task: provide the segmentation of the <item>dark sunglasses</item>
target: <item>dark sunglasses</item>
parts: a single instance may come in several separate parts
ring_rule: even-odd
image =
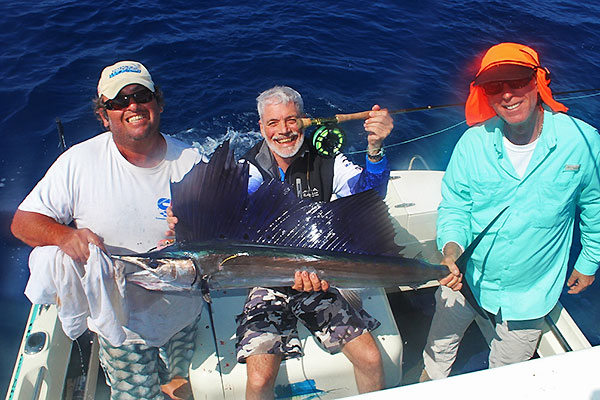
[[[154,93],[148,89],[144,89],[142,90],[131,94],[125,95],[117,95],[114,99],[105,101],[103,106],[108,110],[121,110],[127,108],[130,104],[132,99],[135,103],[142,104],[150,102],[154,97]]]
[[[489,82],[481,85],[487,96],[488,95],[494,95],[499,94],[503,89],[505,83],[512,89],[519,89],[524,87],[529,84],[533,77],[533,76],[530,77],[516,80],[498,81]]]

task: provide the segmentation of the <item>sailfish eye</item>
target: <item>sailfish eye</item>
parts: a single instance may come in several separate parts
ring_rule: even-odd
[[[157,269],[158,268],[163,264],[161,260],[157,259],[146,259],[146,263],[148,266],[149,267],[153,269]]]

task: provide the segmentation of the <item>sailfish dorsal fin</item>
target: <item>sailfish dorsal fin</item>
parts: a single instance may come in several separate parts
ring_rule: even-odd
[[[297,198],[289,185],[276,181],[266,182],[254,193],[248,196],[248,163],[236,163],[226,141],[215,152],[208,163],[198,163],[180,182],[171,184],[172,203],[173,211],[179,221],[176,228],[178,241],[184,244],[193,242],[221,240],[242,241],[258,244],[284,246],[362,254],[398,254],[401,248],[394,243],[395,233],[386,204],[374,190],[367,191],[330,202],[315,202]]]

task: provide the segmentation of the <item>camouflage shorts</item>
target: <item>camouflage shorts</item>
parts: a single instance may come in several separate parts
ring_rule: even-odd
[[[241,314],[237,316],[236,349],[238,362],[244,362],[248,356],[259,354],[280,354],[285,359],[303,356],[302,349],[296,325],[298,319],[302,322],[326,351],[332,354],[339,352],[346,343],[366,332],[371,331],[379,326],[379,322],[362,309],[354,309],[335,288],[325,292],[298,292],[288,288],[269,288],[257,287],[250,291]]]

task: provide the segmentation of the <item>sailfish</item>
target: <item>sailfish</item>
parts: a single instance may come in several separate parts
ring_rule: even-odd
[[[218,147],[208,163],[201,162],[192,168],[179,183],[171,183],[172,211],[178,218],[176,244],[156,252],[114,257],[116,261],[136,265],[138,270],[126,276],[129,281],[151,290],[174,291],[196,291],[207,297],[211,289],[249,288],[256,286],[276,287],[293,285],[295,270],[313,271],[332,286],[343,288],[389,287],[403,285],[414,286],[447,276],[449,272],[447,266],[431,264],[421,259],[402,257],[402,247],[394,243],[395,231],[387,205],[374,189],[327,202],[316,202],[298,198],[288,184],[274,180],[262,184],[256,192],[248,194],[249,163],[236,162],[227,141]],[[456,263],[463,268],[483,234],[487,232],[488,226]],[[469,292],[466,299],[476,304]]]

